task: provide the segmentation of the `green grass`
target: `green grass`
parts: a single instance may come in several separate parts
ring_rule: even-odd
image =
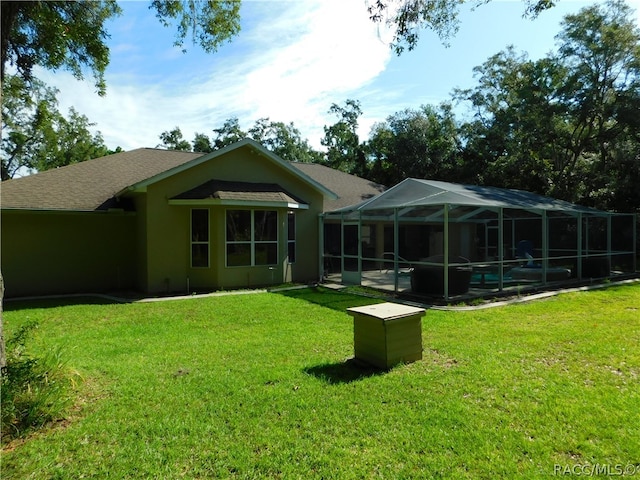
[[[71,400],[69,392],[74,382],[73,372],[66,368],[60,348],[54,348],[36,356],[28,354],[26,346],[30,333],[38,326],[33,321],[22,325],[5,341],[7,365],[2,372],[0,386],[2,403],[1,414],[2,442],[28,434],[29,432],[63,416]]]
[[[5,327],[9,333],[30,320],[40,324],[32,349],[61,347],[68,362],[84,379],[76,387],[75,405],[65,421],[4,447],[1,478],[337,478],[546,478],[554,475],[554,465],[611,464],[640,465],[640,285],[561,295],[544,301],[469,312],[428,311],[423,320],[424,360],[383,372],[360,368],[350,360],[353,355],[353,325],[344,308],[377,301],[320,289],[139,304],[56,305],[39,302],[6,304]]]

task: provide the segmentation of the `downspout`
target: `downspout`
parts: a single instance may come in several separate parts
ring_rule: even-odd
[[[510,248],[511,252],[510,254],[510,258],[515,258],[517,241],[516,243],[516,240],[515,219],[512,218],[511,223],[511,244]],[[502,212],[502,207],[501,210]]]
[[[542,263],[542,280],[544,285],[546,285],[547,281],[548,259],[549,255],[548,246],[549,248],[548,229],[548,221],[547,214],[546,210],[542,210],[542,256],[543,254]]]
[[[608,277],[610,277],[613,268],[611,251],[612,247],[612,215],[608,213],[607,218],[607,257],[609,268]]]
[[[589,235],[590,231],[589,224],[589,217],[586,218],[585,227],[585,233],[586,235],[585,240],[586,238],[585,249],[587,258],[589,258],[590,253],[589,240]]]
[[[344,280],[344,224],[344,214],[345,213],[341,212],[340,217],[340,266],[341,284]]]
[[[449,256],[449,204],[444,204],[444,208],[443,212],[444,216],[444,222],[443,243],[444,261],[443,265],[444,271],[443,277],[444,281],[444,295],[445,301],[449,301],[449,290],[448,286],[449,280],[449,270],[448,272],[449,262],[448,258]]]
[[[502,293],[504,286],[504,237],[504,226],[503,224],[504,220],[503,209],[501,206],[498,210],[498,259],[499,263],[498,284],[498,290]],[[513,233],[512,235],[512,244],[513,242]],[[513,221],[512,223],[512,229],[513,227]]]
[[[399,283],[398,279],[399,271],[398,263],[399,249],[399,236],[398,213],[398,209],[397,206],[394,210],[394,293],[396,294],[398,293]]]
[[[363,253],[362,246],[362,210],[359,210],[358,215],[358,228],[357,232],[358,242],[358,248],[357,252],[358,256],[357,260],[358,278],[358,285],[362,285],[362,257]]]
[[[582,212],[579,212],[577,219],[577,279],[582,281],[582,274],[583,252],[582,248],[583,236],[583,221]]]
[[[321,213],[318,218],[319,219],[318,230],[319,234],[318,249],[318,262],[319,282],[317,283],[322,283],[325,277],[324,264],[324,214]],[[296,241],[297,244],[297,238]]]
[[[485,222],[484,227],[484,244],[485,248],[484,255],[484,262],[489,261],[489,233],[488,235],[489,229],[489,222]]]
[[[637,253],[638,255],[637,248],[637,214],[632,214],[633,237],[633,261],[632,259],[633,267],[633,272],[635,273],[636,272],[638,267],[637,262]]]

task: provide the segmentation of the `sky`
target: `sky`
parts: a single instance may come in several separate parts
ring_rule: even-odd
[[[111,60],[106,72],[107,95],[98,97],[90,71],[82,82],[63,71],[36,73],[46,83],[59,89],[59,109],[64,112],[73,107],[95,124],[94,131],[100,131],[108,148],[159,147],[161,133],[179,126],[185,139],[191,141],[197,132],[213,137],[213,129],[221,127],[226,119],[237,117],[242,128],[247,130],[260,118],[294,124],[314,148],[320,149],[324,126],[334,124],[338,118],[328,112],[332,104],[343,105],[347,99],[359,100],[363,113],[358,124],[361,140],[368,138],[371,127],[394,113],[427,104],[436,105],[451,99],[453,88],[469,88],[475,85],[473,69],[510,45],[535,60],[555,49],[555,39],[563,17],[590,5],[594,1],[562,0],[534,20],[523,18],[524,2],[515,0],[495,0],[472,11],[464,7],[460,17],[460,28],[447,47],[430,31],[423,32],[417,48],[398,56],[388,47],[392,33],[369,21],[366,0],[244,0],[241,9],[241,32],[212,55],[186,41],[187,53],[173,46],[175,29],[161,26],[146,1],[119,2],[124,14],[107,24]],[[640,0],[626,0],[636,10],[635,17],[640,27]]]

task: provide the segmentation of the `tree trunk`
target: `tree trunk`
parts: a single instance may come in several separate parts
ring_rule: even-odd
[[[2,314],[3,310],[2,303],[4,296],[4,280],[0,271],[0,373],[4,374],[6,367],[6,361],[5,344],[3,330],[3,323]]]

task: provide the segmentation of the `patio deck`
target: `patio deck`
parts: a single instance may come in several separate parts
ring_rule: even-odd
[[[450,296],[449,301],[454,302],[466,301],[489,296],[513,294],[542,287],[552,289],[561,285],[566,285],[568,281],[547,282],[546,286],[539,282],[523,279],[514,279],[506,274],[503,280],[503,290],[498,289],[497,279],[487,276],[483,279],[481,272],[474,272],[469,290],[463,294]],[[394,271],[389,270],[371,270],[362,272],[360,285],[387,293],[395,293]],[[422,298],[427,302],[435,300],[442,301],[442,297],[437,297],[420,294],[412,291],[411,284],[411,275],[407,272],[402,272],[399,277],[397,294],[401,296],[409,296],[415,298]],[[340,273],[332,273],[325,276],[325,283],[329,285],[343,285]]]

